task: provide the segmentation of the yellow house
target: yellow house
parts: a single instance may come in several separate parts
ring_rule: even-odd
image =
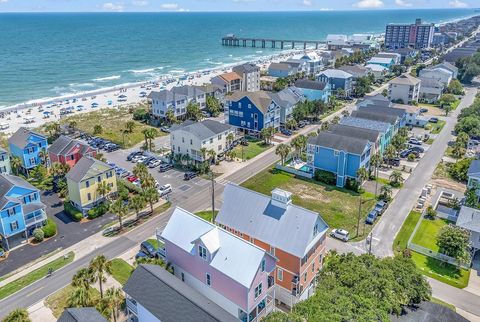
[[[104,196],[98,192],[99,183],[106,182],[110,189],[107,195],[115,194],[117,191],[117,181],[115,172],[113,168],[107,164],[89,156],[83,156],[77,163],[66,175],[67,182],[70,200],[73,205],[84,213],[104,200]]]

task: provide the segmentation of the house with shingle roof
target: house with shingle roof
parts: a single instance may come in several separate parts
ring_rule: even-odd
[[[290,64],[284,62],[282,63],[271,63],[268,68],[268,75],[273,77],[284,78],[293,75],[299,70]]]
[[[173,154],[188,155],[192,161],[205,162],[201,152],[203,147],[208,151],[213,150],[218,155],[224,153],[228,147],[230,143],[227,138],[231,134],[235,137],[235,129],[233,126],[216,121],[207,119],[200,122],[196,122],[188,120],[181,124],[172,126],[170,134],[171,149]]]
[[[107,320],[98,312],[96,308],[92,307],[82,307],[78,308],[65,308],[62,314],[56,322],[107,322]]]
[[[90,156],[95,157],[97,153],[96,149],[93,148],[87,144],[80,141],[64,135],[62,135],[54,141],[48,148],[48,152],[50,160],[53,163],[57,162],[68,165],[72,167],[84,156]]]
[[[244,131],[260,132],[264,128],[272,127],[277,130],[280,126],[281,112],[281,107],[274,101],[269,93],[264,91],[250,92],[237,91],[226,97],[225,113],[228,124],[232,125]]]
[[[466,206],[462,206],[459,212],[456,222],[456,226],[460,227],[469,231],[470,235],[471,244],[473,249],[473,256],[480,248],[480,209],[471,208]]]
[[[272,277],[270,276],[275,269],[276,257],[260,247],[218,226],[182,209],[177,207],[159,237],[164,241],[166,260],[171,266],[177,278],[221,307],[235,318],[244,321],[259,320],[270,312],[274,307],[274,282]]]
[[[320,82],[307,79],[300,79],[295,82],[295,87],[299,89],[308,101],[320,100],[322,101],[327,104],[331,95],[331,84],[327,83]]]
[[[299,88],[293,86],[283,89],[282,91],[275,93],[268,93],[272,99],[280,108],[280,123],[284,124],[293,117],[293,111],[297,104],[305,99],[305,98],[302,92]]]
[[[418,101],[420,92],[421,82],[419,78],[414,77],[407,73],[408,74],[403,74],[395,78],[389,82],[388,93],[388,97],[390,101],[404,104],[409,104]]]
[[[66,175],[69,196],[71,204],[81,211],[85,214],[91,209],[104,202],[106,198],[117,193],[117,181],[114,169],[109,165],[92,157],[86,156],[79,160],[76,164]],[[101,185],[106,185],[109,190],[106,194],[102,194],[98,187]]]
[[[277,258],[275,273],[271,275],[275,280],[275,300],[291,307],[296,303],[309,297],[313,294],[316,283],[316,274],[322,267],[326,249],[326,237],[328,226],[319,214],[293,204],[292,199],[292,193],[277,188],[273,190],[270,197],[231,183],[225,186],[222,206],[215,220],[216,224],[239,237],[256,245]]]
[[[21,161],[22,170],[26,173],[30,170],[46,161],[48,145],[47,137],[39,133],[21,126],[8,140],[9,148],[10,152],[13,157],[18,157]]]
[[[211,79],[211,83],[216,85],[219,86],[224,94],[242,90],[243,86],[242,76],[241,76],[237,73],[233,71],[221,74],[216,76]]]
[[[345,117],[341,118],[339,124],[348,126],[377,131],[380,133],[381,137],[380,142],[381,142],[380,151],[383,154],[386,148],[390,143],[394,135],[394,128],[389,122],[376,121],[368,119],[349,116],[350,117]]]
[[[349,73],[342,70],[336,69],[328,69],[321,72],[320,73],[317,78],[317,81],[330,84],[332,92],[335,92],[340,89],[344,90],[346,96],[350,96],[353,91],[353,75]]]
[[[43,226],[47,219],[45,210],[46,206],[40,200],[41,193],[38,189],[22,178],[7,174],[0,174],[0,229],[1,243],[3,248],[8,250],[13,242],[25,238],[20,235],[24,233],[28,239],[35,228]]]
[[[336,177],[336,185],[340,187],[344,187],[348,179],[352,179],[356,180],[358,170],[361,168],[369,169],[370,163],[371,152],[373,144],[368,139],[356,138],[330,132],[320,132],[318,136],[309,138],[307,142],[307,163],[314,171],[319,170],[327,171],[333,173]]]

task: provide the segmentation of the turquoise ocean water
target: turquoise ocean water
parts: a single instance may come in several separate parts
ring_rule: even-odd
[[[243,48],[221,47],[221,37],[230,32],[240,36],[321,40],[331,33],[351,34],[356,33],[382,33],[389,22],[412,22],[418,17],[427,22],[439,23],[474,15],[474,9],[443,10],[396,10],[301,12],[234,13],[94,13],[28,14],[0,14],[0,107],[19,103],[34,99],[56,96],[128,83],[153,79],[163,74],[179,74],[183,72],[214,68],[241,61],[252,60],[257,57],[279,53],[279,49]]]

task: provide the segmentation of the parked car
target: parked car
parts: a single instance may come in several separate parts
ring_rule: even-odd
[[[374,209],[376,212],[377,210],[378,215],[382,215],[384,211],[385,211],[387,207],[387,203],[384,201],[378,201],[375,206]]]
[[[173,165],[168,163],[164,164],[161,164],[159,168],[159,172],[165,172],[171,169],[173,169]]]
[[[438,123],[439,119],[437,117],[433,117],[429,119],[429,122],[432,123]]]
[[[388,165],[395,166],[400,166],[400,158],[396,157],[391,159],[385,158],[384,159],[384,163]]]
[[[139,251],[141,252],[139,252],[135,255],[135,259],[145,258],[149,258],[149,256],[143,252]]]
[[[166,184],[162,186],[158,189],[158,192],[160,195],[162,197],[172,192],[173,192],[172,186],[170,184]]]
[[[142,155],[142,152],[140,151],[136,151],[131,153],[127,156],[127,161],[132,161],[133,158],[137,156]]]
[[[133,175],[130,176],[128,176],[127,179],[128,181],[133,183],[134,182],[139,178]]]
[[[290,136],[292,135],[292,132],[289,130],[285,129],[281,129],[280,131],[283,135]]]
[[[420,153],[424,153],[425,151],[425,149],[423,147],[419,146],[411,146],[409,149],[416,152]]]
[[[421,147],[422,143],[420,140],[419,140],[415,138],[410,138],[408,141],[409,144],[416,145],[420,145]]]
[[[367,216],[366,220],[364,221],[368,224],[372,224],[374,223],[378,216],[378,213],[374,208]]]
[[[428,109],[426,108],[422,108],[418,111],[421,113],[425,113],[428,112]]]
[[[250,143],[246,140],[248,139],[242,138],[240,141],[240,145],[244,146],[248,146],[249,144]]]
[[[420,155],[421,154],[417,151],[411,149],[407,149],[405,150],[400,153],[400,157],[402,158],[406,158],[411,154],[413,154],[417,159]]]
[[[146,156],[140,156],[136,161],[136,163],[145,163],[148,159],[148,157]]]
[[[162,163],[162,161],[157,159],[153,159],[155,160],[152,160],[147,164],[149,168],[154,168],[158,166]]]
[[[144,253],[149,257],[152,258],[157,256],[157,254],[156,250],[149,242],[145,241],[140,244],[140,251]]]
[[[343,229],[333,229],[330,234],[331,237],[341,240],[345,242],[347,242],[349,239],[349,232]]]
[[[219,153],[216,158],[217,161],[224,161],[225,159],[225,155],[222,151],[222,153]]]
[[[163,126],[159,129],[162,131],[166,133],[170,133],[170,127],[167,126]]]
[[[187,171],[184,175],[184,180],[189,180],[193,178],[197,177],[197,173],[192,171],[188,172]]]

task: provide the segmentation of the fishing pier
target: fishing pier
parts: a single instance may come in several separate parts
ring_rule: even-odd
[[[278,48],[282,49],[287,48],[295,49],[296,44],[301,46],[303,44],[303,49],[307,49],[307,45],[314,45],[316,50],[321,45],[326,43],[325,41],[307,40],[295,40],[275,39],[259,38],[237,37],[232,34],[230,34],[222,38],[222,46],[243,47],[257,47],[266,48],[267,46],[271,48]]]

